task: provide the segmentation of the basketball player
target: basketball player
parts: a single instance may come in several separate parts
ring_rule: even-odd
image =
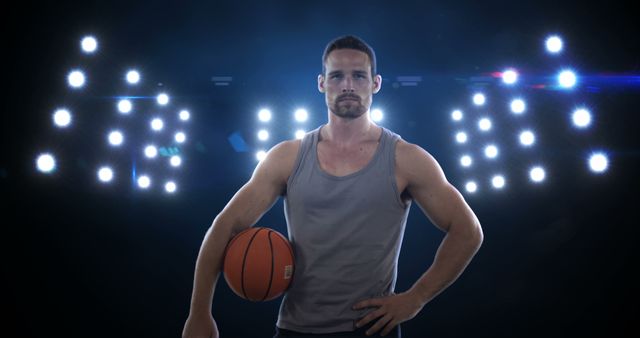
[[[420,146],[406,142],[396,134],[373,123],[369,116],[373,95],[380,90],[382,78],[376,72],[375,53],[365,42],[355,36],[344,36],[329,42],[323,56],[323,72],[318,77],[318,90],[325,95],[329,122],[306,134],[302,140],[288,140],[274,146],[256,168],[250,180],[239,190],[216,218],[206,234],[197,260],[190,311],[182,337],[218,337],[218,331],[211,313],[213,294],[221,268],[225,246],[234,235],[253,225],[283,195],[288,232],[295,254],[295,271],[290,289],[284,295],[276,325],[276,337],[304,337],[384,335],[400,336],[399,324],[415,317],[425,305],[456,280],[480,247],[483,237],[480,223],[461,195],[446,179],[437,161]],[[408,213],[414,200],[432,223],[446,234],[429,269],[406,292],[394,293],[399,253]]]

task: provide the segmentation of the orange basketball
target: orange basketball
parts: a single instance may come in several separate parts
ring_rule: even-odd
[[[230,288],[239,296],[250,301],[265,301],[277,298],[287,289],[293,276],[294,262],[293,252],[290,244],[286,238],[278,232],[272,229],[261,227],[254,227],[242,231],[231,239],[225,250],[223,269],[225,279]]]

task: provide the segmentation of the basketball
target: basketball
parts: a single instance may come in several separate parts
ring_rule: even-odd
[[[274,299],[282,295],[289,285],[293,276],[294,262],[293,251],[289,242],[283,235],[272,229],[261,227],[254,227],[245,230],[234,236],[229,242],[225,250],[223,266],[224,277],[228,285],[238,296],[251,301],[266,301]]]

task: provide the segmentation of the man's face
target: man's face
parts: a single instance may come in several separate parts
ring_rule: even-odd
[[[381,77],[377,75],[372,79],[370,62],[366,53],[352,49],[338,49],[331,52],[328,56],[325,64],[326,74],[318,76],[318,87],[321,92],[325,93],[325,100],[330,111],[334,114],[339,117],[350,119],[354,119],[359,117],[368,111],[371,105],[373,94],[378,92],[380,88]]]

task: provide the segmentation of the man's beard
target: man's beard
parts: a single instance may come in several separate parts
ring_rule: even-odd
[[[359,117],[364,114],[368,110],[361,104],[359,96],[356,101],[348,101],[342,102],[340,101],[346,97],[350,97],[357,98],[353,95],[344,95],[337,98],[333,105],[330,107],[330,111],[334,114],[339,117],[350,119],[355,119]]]

